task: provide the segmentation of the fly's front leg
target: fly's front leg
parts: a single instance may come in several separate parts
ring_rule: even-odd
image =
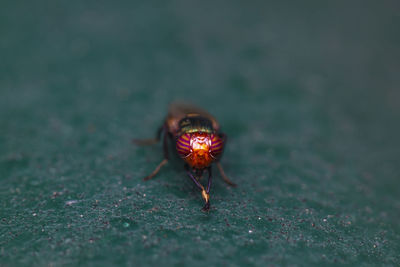
[[[207,169],[209,175],[208,180],[207,191],[206,189],[207,193],[209,193],[212,183],[212,171],[211,166],[207,168]]]
[[[168,149],[168,139],[167,141],[168,136],[168,132],[166,127],[165,125],[158,131],[157,136],[159,140],[162,131],[163,133],[163,150],[164,158],[155,169],[152,173],[144,178],[144,181],[150,180],[152,178],[159,172],[164,165],[168,163],[169,158]]]
[[[207,168],[209,176],[208,178],[208,182],[206,192],[205,190],[205,193],[203,189],[202,194],[203,197],[206,201],[205,205],[202,210],[204,211],[208,211],[210,207],[209,194],[212,182],[212,175],[211,166]],[[204,196],[203,195],[204,194],[206,194],[206,197]]]
[[[209,178],[207,190],[204,187],[194,176],[189,167],[186,163],[185,165],[185,169],[188,175],[196,185],[201,191],[202,197],[206,203],[202,210],[204,211],[208,211],[210,207],[209,196],[209,189],[211,184],[210,175],[210,171],[209,174]]]

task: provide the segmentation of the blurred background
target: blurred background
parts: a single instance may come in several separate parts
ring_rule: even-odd
[[[185,1],[79,1],[2,1],[0,11],[0,265],[151,265],[270,265],[373,264],[400,265],[400,235],[400,140],[400,74],[400,4],[396,1],[367,1],[280,3],[261,1],[232,1],[211,2]],[[217,117],[229,139],[222,162],[229,177],[240,185],[229,189],[216,174],[211,196],[212,210],[207,214],[201,212],[202,202],[200,194],[186,176],[180,162],[172,162],[156,178],[146,183],[141,180],[162,160],[161,146],[137,147],[131,144],[131,138],[152,138],[166,115],[168,104],[176,100],[185,100],[204,107]]]

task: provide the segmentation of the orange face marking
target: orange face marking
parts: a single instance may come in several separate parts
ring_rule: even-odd
[[[209,134],[205,133],[192,133],[190,140],[190,147],[191,153],[184,159],[190,166],[194,168],[201,169],[208,167],[212,162],[214,160],[210,153],[211,145],[211,138]]]

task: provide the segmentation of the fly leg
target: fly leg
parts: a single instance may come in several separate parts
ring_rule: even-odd
[[[207,168],[208,172],[208,182],[206,192],[207,196],[207,200],[205,204],[205,205],[202,210],[204,211],[208,211],[210,207],[209,194],[212,182],[212,175],[211,166]],[[202,190],[202,194],[203,196],[203,192]],[[203,197],[204,199],[204,196]]]
[[[229,185],[233,187],[234,187],[238,186],[228,178],[225,173],[220,162],[217,162],[216,164],[221,175],[221,176],[225,182]]]
[[[228,178],[223,169],[222,166],[218,160],[216,163],[216,164],[221,176],[225,182],[229,185],[233,187],[234,187],[238,186]],[[227,141],[227,135],[223,133],[220,133],[219,136],[223,141],[225,145]]]
[[[161,132],[163,132],[163,148],[164,158],[154,170],[150,175],[146,176],[143,180],[145,181],[149,180],[155,176],[165,164],[167,164],[169,159],[168,150],[168,139],[167,141],[168,134],[167,130],[165,126],[164,126],[158,130],[157,134],[157,138],[160,139]]]
[[[143,139],[133,139],[132,141],[134,144],[143,146],[148,145],[152,145],[158,143],[160,140],[161,134],[165,127],[163,124],[157,131],[155,138]]]
[[[193,174],[189,168],[189,167],[186,163],[185,165],[185,169],[188,175],[196,185],[201,191],[202,196],[203,200],[204,198],[205,204],[202,210],[204,211],[208,211],[210,207],[209,196],[209,191],[211,183],[211,175],[209,171],[209,178],[207,190],[203,187],[203,186]]]
[[[168,163],[168,159],[163,159],[154,170],[152,173],[144,178],[142,179],[145,181],[152,179],[160,170],[164,165]]]

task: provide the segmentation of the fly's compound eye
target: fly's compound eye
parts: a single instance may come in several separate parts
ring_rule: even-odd
[[[223,151],[224,146],[224,142],[221,138],[220,136],[213,134],[211,136],[211,149],[210,147],[211,156],[216,159],[218,159],[221,155]]]
[[[176,147],[177,151],[180,156],[180,157],[184,158],[188,157],[191,153],[190,142],[190,134],[182,134],[176,141]]]

